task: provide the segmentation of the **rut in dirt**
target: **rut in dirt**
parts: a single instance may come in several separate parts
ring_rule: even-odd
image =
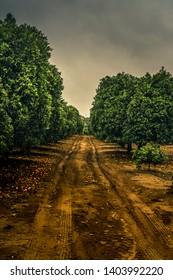
[[[72,155],[78,147],[77,143],[79,139],[74,141],[74,142],[71,148],[68,152],[66,157],[60,162],[56,168],[56,174],[52,182],[48,183],[47,190],[44,195],[44,199],[40,205],[36,214],[33,226],[32,227],[31,235],[29,244],[24,256],[24,259],[63,259],[70,259],[70,246],[71,224],[72,219],[71,198],[71,194],[72,176],[73,172],[69,171],[67,167],[67,163]],[[69,179],[68,172],[72,173]]]
[[[172,259],[173,240],[160,219],[152,211],[130,188],[123,178],[121,173],[117,171],[116,165],[107,166],[106,163],[101,161],[93,137],[87,136],[76,136],[73,145],[56,169],[56,174],[53,181],[48,184],[43,200],[39,207],[31,230],[30,237],[23,259],[57,259],[61,260],[66,259]]]

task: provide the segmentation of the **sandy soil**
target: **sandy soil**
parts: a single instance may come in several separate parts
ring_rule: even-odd
[[[171,190],[173,167],[172,157],[173,153],[173,146],[167,146],[163,148],[171,160],[166,165],[152,168],[151,173],[145,168],[140,171],[136,170],[135,166],[124,149],[115,144],[104,143],[90,136],[80,136],[76,135],[56,144],[52,144],[33,150],[30,156],[23,156],[17,150],[12,154],[7,162],[1,163],[0,180],[0,198],[1,202],[0,219],[0,259],[36,259],[41,260],[88,259],[106,259],[110,260],[117,259],[173,259],[173,191]]]

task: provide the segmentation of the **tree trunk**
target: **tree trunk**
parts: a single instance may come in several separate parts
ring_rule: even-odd
[[[151,167],[151,163],[149,161],[148,166],[148,171],[150,171]]]
[[[132,143],[128,143],[127,151],[129,155],[132,150]]]
[[[138,143],[138,148],[139,150],[142,146],[141,142],[139,145]]]

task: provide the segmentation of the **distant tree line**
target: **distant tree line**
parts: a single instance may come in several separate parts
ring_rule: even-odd
[[[113,77],[107,76],[101,80],[97,89],[90,115],[89,127],[91,132],[101,139],[112,142],[117,142],[123,145],[127,144],[129,152],[133,143],[140,147],[144,146],[147,142],[161,144],[173,143],[173,76],[162,67],[160,71],[153,75],[146,73],[146,75],[142,77],[135,77],[129,74],[124,73],[120,73]]]
[[[83,128],[83,123],[78,111],[73,106],[69,106],[62,98],[63,82],[60,71],[55,66],[50,64],[49,59],[51,55],[51,49],[45,35],[34,27],[24,24],[17,26],[16,19],[9,13],[4,20],[0,20],[0,156],[7,154],[14,146],[19,148],[25,152],[29,151],[31,148],[50,141],[54,142],[71,134],[80,133]]]

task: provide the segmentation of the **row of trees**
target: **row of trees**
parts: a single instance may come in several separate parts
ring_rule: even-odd
[[[0,156],[9,152],[14,146],[20,148],[24,151],[28,151],[33,147],[49,141],[56,141],[61,138],[65,137],[70,134],[81,132],[83,127],[82,121],[78,111],[73,106],[69,106],[62,98],[63,82],[61,74],[55,66],[50,64],[49,59],[51,55],[51,49],[45,35],[34,27],[29,26],[25,24],[21,25],[17,25],[15,18],[9,13],[4,20],[0,20]]]
[[[149,142],[161,144],[169,143],[173,143],[173,76],[162,67],[160,71],[153,75],[148,73],[144,76],[139,78],[125,73],[120,73],[112,77],[107,76],[101,80],[96,92],[90,116],[90,131],[96,135],[99,139],[110,141],[117,142],[123,145],[127,144],[130,151],[132,143],[134,143],[140,147]]]

